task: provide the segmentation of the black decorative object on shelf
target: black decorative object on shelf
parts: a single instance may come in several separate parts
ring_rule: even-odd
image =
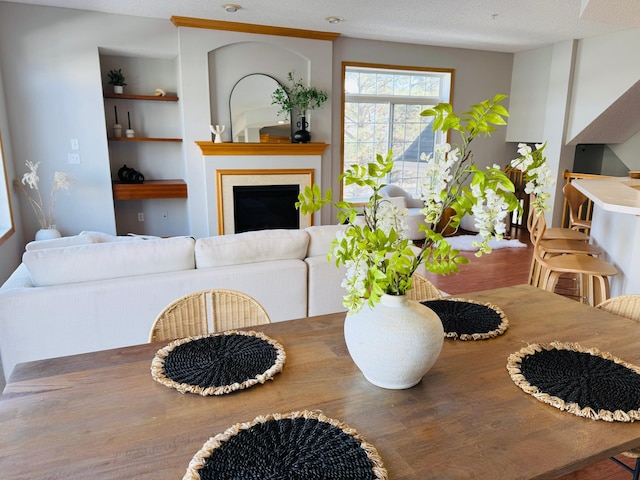
[[[118,170],[118,177],[121,182],[125,183],[136,184],[140,184],[144,182],[144,175],[140,172],[132,168],[130,168],[125,165]]]
[[[307,130],[308,126],[308,123],[305,116],[301,116],[299,121],[297,122],[297,126],[301,129],[294,133],[292,140],[293,140],[293,143],[309,143],[311,139],[311,133]]]

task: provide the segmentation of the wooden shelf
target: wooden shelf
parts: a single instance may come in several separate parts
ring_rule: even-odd
[[[119,94],[109,93],[105,93],[103,98],[116,99],[123,99],[140,100],[163,101],[177,101],[180,99],[176,96],[165,96],[143,95]]]
[[[246,143],[216,143],[209,141],[198,141],[194,142],[200,147],[203,156],[223,155],[227,156],[240,155],[321,155],[330,144],[322,143]]]
[[[145,180],[144,183],[138,184],[124,183],[117,181],[113,181],[113,193],[116,200],[152,199],[163,198],[187,198],[187,186],[185,181],[180,179],[169,179],[167,180]]]
[[[180,138],[166,138],[144,137],[135,137],[131,138],[125,137],[108,137],[108,141],[136,142],[180,142],[184,141]]]

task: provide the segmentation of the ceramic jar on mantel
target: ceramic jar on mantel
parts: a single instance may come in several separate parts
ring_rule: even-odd
[[[437,314],[427,307],[404,296],[385,295],[381,296],[381,302],[373,307],[365,306],[355,314],[348,313],[345,320],[344,333],[348,350],[354,362],[369,382],[380,387],[390,389],[406,389],[418,384],[426,373],[432,368],[439,356],[444,342],[444,331],[442,323]]]

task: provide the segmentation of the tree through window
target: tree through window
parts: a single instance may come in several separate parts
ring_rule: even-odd
[[[389,150],[393,150],[394,168],[386,182],[397,185],[411,192],[415,190],[424,165],[420,158],[423,153],[432,153],[434,145],[445,141],[441,132],[433,132],[431,127],[432,117],[422,117],[419,113],[441,102],[450,102],[453,70],[426,69],[343,63],[344,104],[343,129],[343,170],[354,164],[366,164],[372,161],[376,154],[386,155]],[[356,203],[367,200],[371,192],[360,186],[343,186],[343,200]]]

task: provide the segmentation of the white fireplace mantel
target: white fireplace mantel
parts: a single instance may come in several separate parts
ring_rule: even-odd
[[[241,171],[259,181],[258,177],[264,176],[265,180],[271,176],[269,170],[278,171],[278,175],[291,175],[294,179],[297,171],[312,172],[312,182],[322,187],[321,183],[322,175],[322,154],[329,145],[324,143],[287,144],[215,143],[211,142],[197,141],[203,155],[205,182],[208,235],[216,235],[224,233],[230,233],[228,228],[224,228],[222,209],[217,200],[222,196],[218,193],[220,173],[232,171],[236,172]],[[316,212],[309,221],[301,220],[301,225],[312,224],[320,224],[320,213]]]

